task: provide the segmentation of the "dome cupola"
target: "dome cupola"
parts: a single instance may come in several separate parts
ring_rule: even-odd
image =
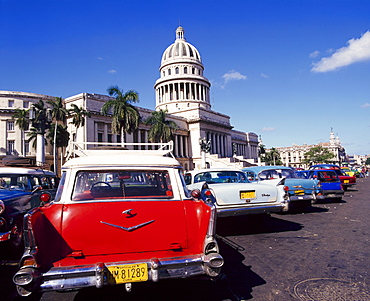
[[[161,64],[162,66],[175,60],[196,61],[201,64],[201,58],[199,53],[197,49],[192,45],[186,41],[184,36],[185,32],[183,27],[179,26],[176,30],[176,38],[175,42],[166,49],[163,54]]]

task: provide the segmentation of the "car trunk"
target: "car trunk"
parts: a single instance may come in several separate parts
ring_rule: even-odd
[[[213,191],[217,201],[217,205],[222,206],[228,206],[245,204],[246,205],[264,203],[276,202],[277,198],[277,190],[275,186],[265,184],[239,183],[231,183],[225,184],[213,184],[209,185]]]
[[[116,201],[90,202],[70,204],[66,204],[63,209],[62,230],[62,234],[63,238],[72,251],[72,256],[88,256],[110,254],[121,254],[123,253],[187,249],[187,231],[184,206],[182,201],[153,201],[137,200],[135,201]]]

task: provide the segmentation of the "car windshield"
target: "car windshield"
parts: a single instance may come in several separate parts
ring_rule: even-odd
[[[243,172],[233,171],[206,171],[208,172],[204,172],[196,174],[194,178],[194,183],[201,182],[205,181],[206,182],[210,184],[215,183],[249,183],[246,176]]]
[[[264,170],[259,173],[259,176],[260,180],[278,179],[281,178],[298,178],[292,169],[267,169],[269,170]]]
[[[168,172],[166,171],[130,170],[100,170],[98,171],[81,171],[77,173],[72,199],[73,201],[101,199],[134,198],[169,199],[173,197],[173,193]]]

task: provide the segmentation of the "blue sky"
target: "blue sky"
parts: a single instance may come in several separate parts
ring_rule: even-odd
[[[344,0],[273,0],[251,0],[143,1],[45,0],[0,0],[0,90],[31,92],[65,98],[82,92],[104,94],[109,86],[117,85],[124,90],[134,89],[140,94],[139,106],[151,109],[155,108],[155,95],[153,86],[158,77],[161,57],[164,51],[175,39],[175,30],[179,24],[185,28],[185,39],[199,49],[205,68],[204,74],[211,82],[211,109],[231,116],[231,122],[236,130],[260,134],[266,147],[275,147],[318,143],[328,141],[331,127],[339,137],[348,154],[370,155],[370,1]]]

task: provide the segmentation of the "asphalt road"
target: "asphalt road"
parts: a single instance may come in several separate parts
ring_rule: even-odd
[[[133,285],[132,292],[127,293],[122,286],[108,287],[101,289],[89,288],[78,292],[60,293],[54,292],[36,296],[33,300],[53,301],[72,300],[102,300],[106,301],[125,300],[137,301],[148,300],[161,300],[165,301],[184,300],[220,301],[233,300],[249,300],[262,301],[273,300],[282,301],[297,300],[334,301],[343,300],[350,301],[354,300],[361,301],[370,300],[370,178],[359,179],[356,188],[348,190],[340,203],[325,202],[314,205],[303,213],[274,214],[261,220],[243,217],[219,219],[217,226],[220,248],[225,260],[222,276],[215,281],[180,279],[155,283],[139,283]],[[16,270],[16,260],[0,260],[0,300],[27,300],[27,298],[17,298],[11,279],[12,275]]]

